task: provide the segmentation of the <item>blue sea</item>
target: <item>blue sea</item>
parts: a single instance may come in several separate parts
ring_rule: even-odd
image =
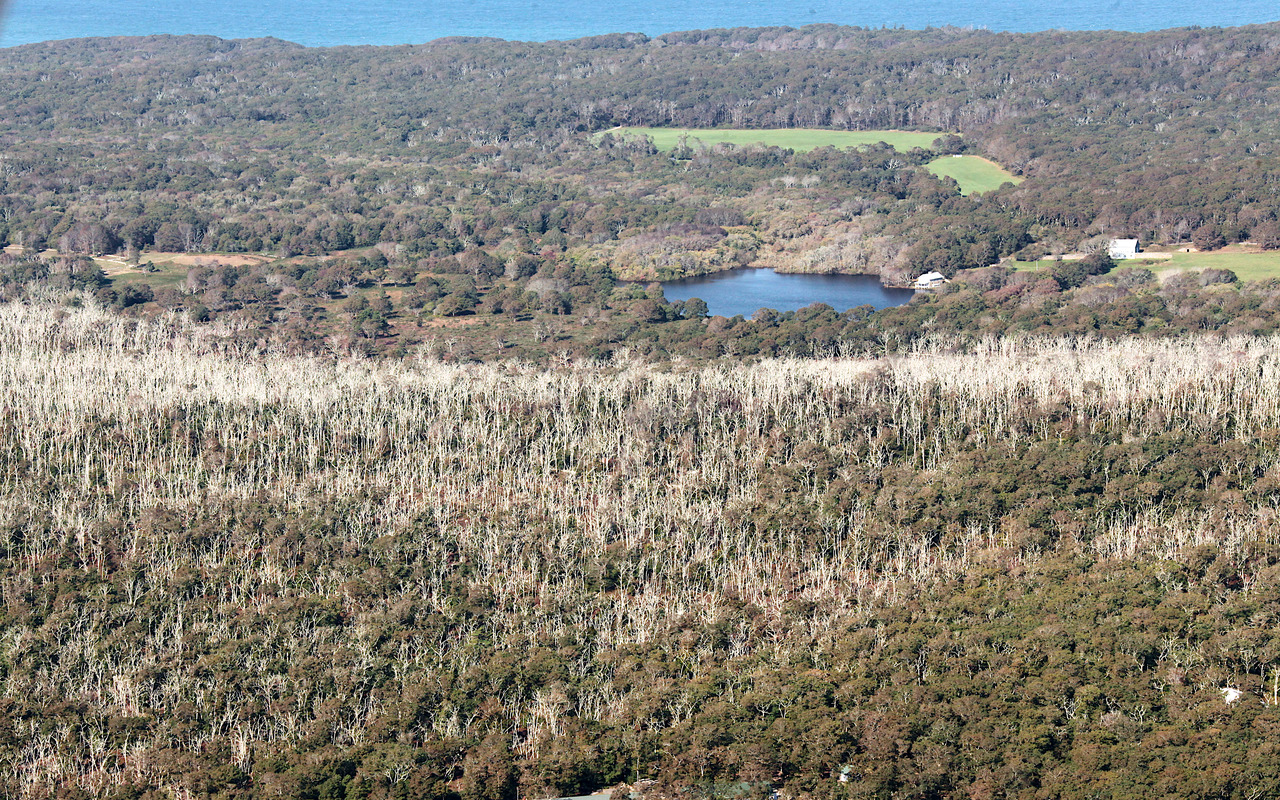
[[[1215,4],[1196,0],[998,0],[799,0],[652,0],[626,3],[573,0],[376,0],[354,3],[337,0],[76,0],[9,0],[0,35],[0,46],[59,39],[94,36],[201,33],[228,38],[272,36],[312,46],[419,43],[446,36],[485,36],[528,41],[564,39],[622,31],[654,35],[675,31],[724,27],[833,23],[871,27],[921,28],[947,25],[1014,31],[1107,29],[1141,31],[1183,26],[1231,26],[1280,20],[1280,9],[1274,0],[1227,0]]]

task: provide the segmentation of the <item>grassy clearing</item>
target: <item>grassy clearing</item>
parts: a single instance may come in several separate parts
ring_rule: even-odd
[[[885,130],[861,131],[842,131],[818,129],[695,129],[636,127],[624,127],[609,131],[616,136],[650,136],[659,150],[668,151],[677,148],[681,136],[687,136],[690,146],[700,142],[709,146],[718,143],[741,145],[763,144],[806,151],[825,146],[844,148],[884,142],[899,150],[908,150],[914,147],[927,148],[944,133]]]
[[[1157,272],[1211,268],[1231,270],[1243,281],[1265,280],[1280,277],[1280,251],[1255,253],[1225,252],[1191,253],[1175,253],[1172,259],[1150,268]]]
[[[959,183],[963,195],[994,190],[1006,182],[1021,183],[1023,179],[1014,175],[997,164],[987,159],[977,156],[944,156],[929,163],[928,168],[938,177],[951,177]]]
[[[184,264],[180,264],[169,258],[150,258],[145,255],[142,259],[143,265],[137,266],[125,263],[117,257],[95,258],[95,262],[103,271],[114,285],[145,284],[158,288],[164,286],[175,286],[185,280],[189,266]],[[142,269],[149,261],[150,269]]]
[[[155,271],[149,272],[134,268],[108,275],[113,284],[119,285],[140,284],[146,284],[156,288],[168,286],[177,286],[186,280],[188,268],[166,264],[156,266]]]
[[[678,147],[683,136],[690,146],[726,143],[741,146],[760,144],[788,148],[798,151],[807,151],[826,146],[841,148],[855,147],[884,142],[901,151],[915,147],[928,148],[943,133],[888,130],[858,131],[842,131],[819,129],[690,129],[643,127],[623,127],[608,131],[616,136],[650,136],[660,151],[671,151]],[[1023,180],[988,159],[975,156],[946,156],[929,163],[929,169],[936,175],[953,177],[960,185],[962,194],[990,191],[1006,182],[1019,183]]]
[[[217,267],[222,266],[244,266],[264,263],[270,260],[266,257],[254,254],[220,253],[186,253],[148,252],[140,256],[141,266],[128,264],[123,257],[114,255],[96,257],[94,261],[114,284],[124,285],[137,283],[150,285],[154,287],[175,286],[185,281],[189,270],[195,266]],[[149,269],[142,268],[149,264]]]
[[[1243,281],[1256,281],[1280,278],[1280,251],[1252,253],[1229,251],[1216,251],[1199,253],[1173,253],[1171,258],[1162,258],[1158,260],[1141,258],[1118,262],[1117,267],[1137,267],[1149,269],[1158,275],[1170,274],[1176,272],[1209,269],[1229,269]],[[1048,270],[1054,262],[1047,260],[1034,262],[1007,262],[1016,271],[1027,271]]]

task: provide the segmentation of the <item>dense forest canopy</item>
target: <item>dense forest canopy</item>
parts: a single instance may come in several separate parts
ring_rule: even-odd
[[[162,37],[55,42],[0,50],[0,342],[0,790],[22,800],[238,798],[508,800],[576,794],[622,785],[646,798],[1264,798],[1280,793],[1280,393],[1280,283],[1213,269],[1157,277],[1150,263],[1113,263],[1107,240],[1280,249],[1280,25],[1138,34],[867,30],[822,25],[527,43],[452,38],[419,46],[310,49],[275,40]],[[702,301],[668,302],[656,281],[741,267],[875,274],[892,284],[936,268],[952,281],[901,306],[711,317]],[[907,129],[937,134],[928,149],[681,146],[667,153],[615,126]],[[927,167],[940,155],[985,155],[1026,180],[966,196]]]

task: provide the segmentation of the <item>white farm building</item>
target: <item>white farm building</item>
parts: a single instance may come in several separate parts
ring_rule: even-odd
[[[1134,258],[1137,257],[1139,250],[1139,240],[1135,239],[1112,239],[1109,245],[1108,253],[1111,258],[1117,260]]]
[[[943,274],[935,271],[931,271],[920,276],[915,280],[915,289],[925,289],[938,287],[947,282],[947,280]]]

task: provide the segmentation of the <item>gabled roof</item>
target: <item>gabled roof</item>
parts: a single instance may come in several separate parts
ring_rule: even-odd
[[[1112,239],[1108,247],[1109,254],[1113,257],[1122,257],[1134,255],[1138,252],[1139,239]]]

